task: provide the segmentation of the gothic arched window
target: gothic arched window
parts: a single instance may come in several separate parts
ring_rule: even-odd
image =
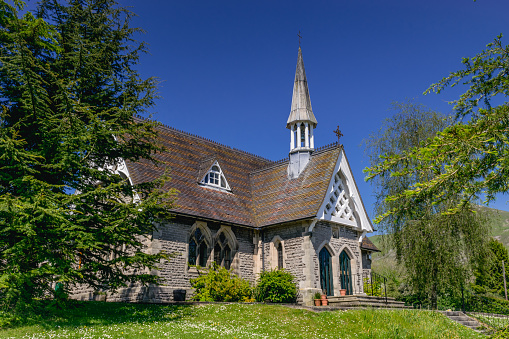
[[[231,263],[231,249],[227,238],[222,231],[218,238],[214,247],[214,260],[217,265],[225,267],[226,269],[230,269]]]
[[[189,254],[188,261],[190,265],[197,265],[205,267],[207,266],[208,252],[208,247],[201,229],[197,227],[191,236],[189,242]]]
[[[281,269],[283,268],[283,247],[280,241],[277,247],[277,258],[278,268]]]

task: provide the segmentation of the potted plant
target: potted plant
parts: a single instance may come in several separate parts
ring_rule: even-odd
[[[327,295],[325,290],[323,290],[321,296],[321,305],[323,306],[327,306],[328,304]]]
[[[321,304],[321,294],[320,292],[316,292],[314,295],[314,305],[316,306],[320,306]]]
[[[325,299],[323,300],[327,299],[327,295],[325,290],[322,290],[321,297],[321,299]]]
[[[342,296],[346,296],[346,289],[341,289],[339,290],[340,292],[341,297]]]

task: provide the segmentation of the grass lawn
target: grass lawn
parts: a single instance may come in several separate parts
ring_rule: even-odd
[[[22,320],[23,325],[0,330],[0,338],[194,338],[363,338],[483,338],[475,332],[452,322],[440,314],[428,311],[406,310],[356,310],[314,313],[306,310],[289,308],[276,305],[250,304],[207,304],[191,306],[176,306],[144,305],[96,302],[80,302],[72,309],[57,315],[43,315],[33,318]]]
[[[477,313],[473,312],[468,314],[476,318],[482,322],[490,326],[494,329],[497,330],[501,330],[505,329],[509,327],[509,317],[496,315],[492,315],[484,313]]]

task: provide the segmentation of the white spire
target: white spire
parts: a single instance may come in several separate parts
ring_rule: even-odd
[[[317,121],[313,113],[311,103],[307,82],[301,49],[299,46],[297,64],[292,98],[291,111],[287,123],[287,128],[298,122],[307,122],[313,124],[313,128],[317,126]]]
[[[291,110],[286,127],[291,130],[290,149],[290,160],[288,170],[288,174],[291,179],[299,176],[305,168],[310,159],[311,154],[314,149],[314,136],[313,131],[317,124],[317,121],[312,110],[311,103],[303,61],[301,48],[299,46],[297,64],[293,92]]]

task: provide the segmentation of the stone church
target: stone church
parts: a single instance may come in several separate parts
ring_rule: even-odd
[[[193,292],[189,280],[199,274],[194,265],[206,267],[214,261],[254,284],[260,272],[280,268],[287,270],[296,277],[299,293],[299,302],[310,304],[314,293],[323,290],[329,295],[340,295],[340,289],[345,289],[347,294],[363,294],[362,272],[370,269],[371,253],[378,250],[366,236],[373,228],[364,206],[349,165],[343,145],[337,143],[316,149],[313,130],[317,127],[317,120],[312,110],[302,55],[299,47],[291,108],[286,124],[290,139],[289,158],[276,162],[165,126],[160,127],[159,138],[168,151],[158,155],[161,161],[169,164],[171,178],[170,185],[179,191],[177,205],[173,210],[174,218],[161,225],[148,244],[150,252],[164,250],[178,255],[152,273],[164,277],[164,285],[126,288],[108,297],[110,301],[172,301],[176,290],[186,290],[188,300]],[[126,162],[116,170],[135,184],[152,180],[161,175],[164,169],[145,162],[133,163]],[[78,293],[75,297],[83,299],[93,298],[90,293]]]

